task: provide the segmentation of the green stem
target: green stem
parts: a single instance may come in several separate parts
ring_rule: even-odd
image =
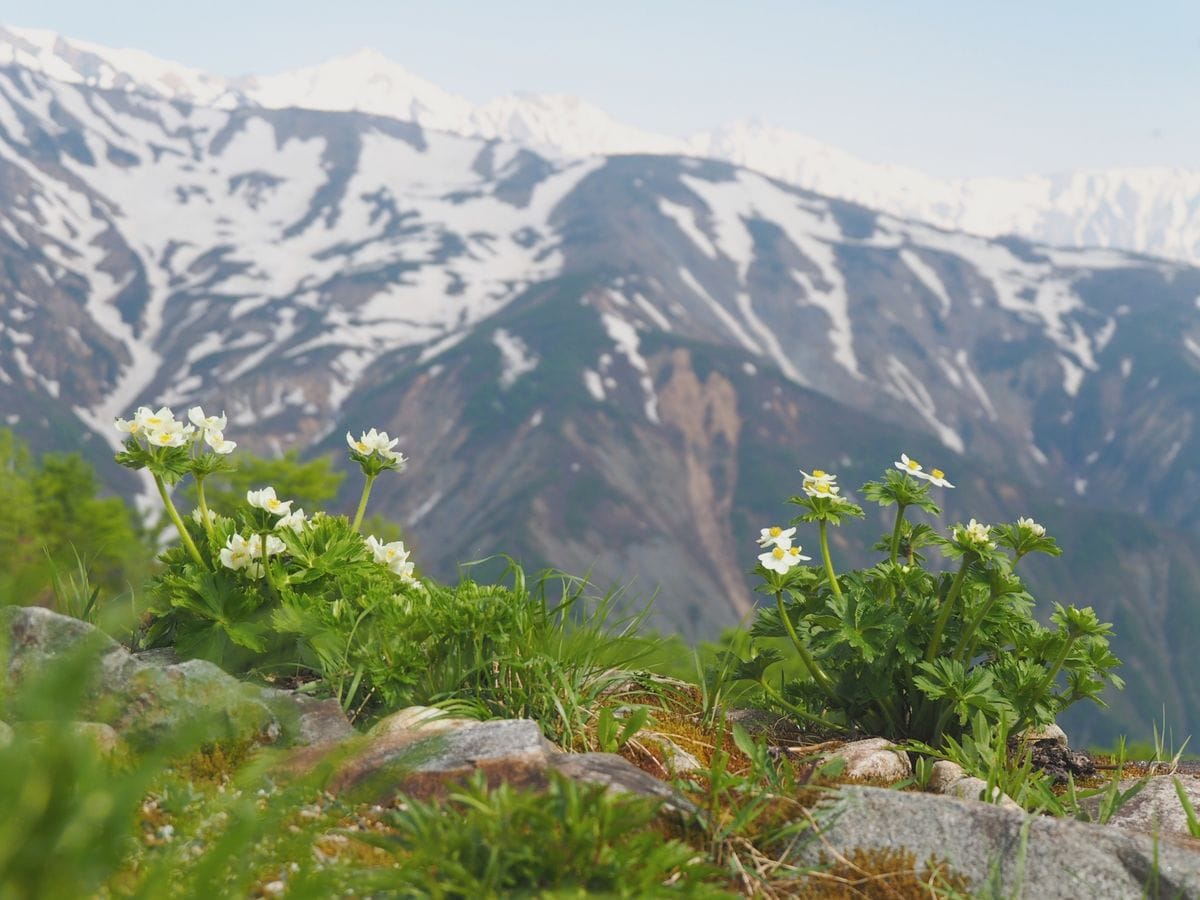
[[[1077,637],[1071,635],[1056,658],[1050,671],[1041,683],[1038,694],[1044,693],[1051,685],[1058,672],[1064,663]]]
[[[827,523],[824,519],[819,522],[819,533],[822,556],[827,576],[833,593],[839,600],[843,597],[834,571],[828,544],[827,533]]]
[[[925,661],[933,661],[940,647],[944,630],[955,603],[959,596],[972,553],[968,552],[964,555],[962,564],[953,581],[935,626],[934,632],[925,655]]]
[[[773,701],[797,717],[820,725],[830,730],[837,730],[837,726],[818,715],[809,712],[787,700],[766,681],[763,677],[759,683],[764,690]]]
[[[946,706],[937,720],[931,745],[937,748],[940,746],[943,734],[950,717],[953,713],[953,705],[948,702]]]
[[[782,622],[788,635],[806,667],[812,676],[814,680],[831,699],[837,699],[832,680],[811,655],[800,639],[794,628],[786,611],[781,591],[776,593],[777,608]]]
[[[202,525],[211,543],[215,540],[209,511],[204,490],[203,477],[196,477],[196,486],[198,502]]]
[[[267,549],[268,533],[264,532],[259,535],[260,541],[261,558],[266,581],[272,594],[278,597],[278,592],[274,582],[269,561]]]
[[[900,535],[903,519],[903,515],[906,505],[902,503],[898,503],[896,517],[892,536],[890,560],[893,565],[897,562],[899,542]]]
[[[352,525],[352,530],[357,533],[360,528],[362,520],[364,516],[375,475],[367,475],[355,518]]]
[[[177,529],[183,544],[196,563],[203,568],[205,567],[204,561],[182,520],[166,489],[161,477],[155,474],[153,478],[168,515]]]
[[[962,635],[952,655],[955,660],[973,657],[973,653],[964,655],[971,643],[973,637],[1000,596],[993,590],[987,601]]]

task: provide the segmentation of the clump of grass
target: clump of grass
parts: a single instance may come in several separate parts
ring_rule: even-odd
[[[416,895],[471,898],[521,893],[592,894],[619,897],[673,896],[714,897],[730,895],[714,882],[721,874],[683,841],[665,836],[656,829],[657,802],[609,793],[601,786],[583,786],[554,775],[544,795],[519,792],[504,784],[490,792],[481,774],[443,803],[408,802],[388,816],[390,834],[354,833],[355,838],[390,852],[396,867],[371,885],[378,890],[404,887]]]

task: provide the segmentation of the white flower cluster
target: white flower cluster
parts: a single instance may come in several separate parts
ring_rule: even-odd
[[[386,431],[381,432],[373,428],[362,433],[359,439],[354,439],[351,432],[346,432],[346,440],[352,451],[365,457],[375,454],[388,463],[394,463],[396,468],[401,470],[407,465],[407,460],[402,453],[393,450],[399,439],[390,439]]]
[[[798,545],[793,546],[791,540],[797,529],[793,528],[784,529],[780,526],[772,526],[760,530],[759,547],[770,548],[757,557],[764,567],[779,574],[784,574],[794,566],[812,558],[801,555],[802,546]]]
[[[247,568],[255,578],[262,575],[263,538],[259,535],[243,536],[239,533],[233,533],[219,555],[222,564],[233,571]],[[251,507],[264,510],[279,517],[275,523],[275,529],[286,528],[301,532],[307,523],[308,519],[302,508],[291,509],[292,501],[278,500],[274,487],[267,487],[248,491],[246,496],[247,502]],[[282,553],[286,547],[284,541],[275,535],[266,535],[266,556]]]
[[[369,535],[365,540],[366,546],[371,550],[374,560],[378,563],[384,565],[406,583],[415,585],[417,582],[413,575],[415,564],[409,560],[409,552],[402,541],[395,541],[386,543],[380,542],[374,535]]]
[[[959,525],[955,527],[955,537],[962,543],[972,544],[990,549],[996,546],[990,539],[990,526],[984,525],[972,518],[967,525]]]
[[[1029,517],[1020,517],[1017,521],[1018,527],[1029,531],[1035,536],[1039,538],[1044,537],[1046,533],[1046,528]]]
[[[181,447],[201,438],[216,453],[224,455],[231,453],[236,447],[236,442],[225,440],[223,433],[227,423],[226,415],[206,416],[201,406],[192,407],[188,412],[189,424],[177,420],[172,410],[164,405],[156,411],[144,406],[137,409],[132,419],[115,419],[115,426],[118,431],[145,439],[150,446],[161,447]]]
[[[804,478],[802,485],[804,492],[811,497],[821,497],[838,502],[848,502],[844,497],[840,496],[840,489],[836,482],[837,476],[819,469],[815,469],[810,473],[800,470]]]
[[[942,470],[935,468],[926,473],[923,468],[917,461],[902,453],[899,460],[894,462],[894,466],[907,474],[928,481],[936,486],[954,488],[955,486],[946,479],[945,474]]]
[[[263,550],[263,538],[256,534],[247,538],[235,532],[229,539],[226,546],[219,553],[220,560],[225,567],[234,570],[248,569],[252,577],[261,577],[264,571],[262,562]],[[266,553],[268,557],[281,553],[285,548],[284,541],[273,535],[266,535]]]

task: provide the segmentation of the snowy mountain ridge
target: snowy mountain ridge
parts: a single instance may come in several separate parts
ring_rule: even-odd
[[[112,463],[113,417],[145,403],[225,409],[233,438],[250,451],[275,454],[291,447],[344,460],[344,431],[379,426],[400,439],[412,462],[405,476],[377,487],[376,507],[409,529],[427,571],[451,578],[459,561],[503,553],[661,594],[662,623],[696,638],[743,618],[754,600],[745,576],[758,527],[775,519],[799,465],[835,466],[848,486],[874,476],[901,449],[954,475],[945,515],[999,522],[1034,514],[1067,549],[1063,581],[1049,596],[1092,603],[1131,642],[1117,654],[1145,661],[1129,680],[1144,687],[1121,711],[1128,718],[1166,699],[1177,723],[1200,721],[1200,662],[1191,650],[1200,622],[1200,482],[1193,463],[1200,453],[1200,268],[1108,249],[1066,249],[955,232],[811,192],[732,164],[684,155],[541,156],[520,142],[461,136],[363,112],[191,104],[122,82],[93,60],[93,74],[110,88],[52,78],[20,65],[0,65],[0,421],[40,451],[80,448],[114,487],[132,495],[138,485]]]
[[[111,49],[37,30],[0,27],[0,65],[22,65],[56,79],[99,87],[146,91],[179,100],[226,109],[239,105],[364,112],[418,123],[424,128],[466,136],[516,141],[549,156],[572,157],[634,153],[689,155],[728,161],[800,187],[948,229],[988,236],[1014,234],[1051,245],[1110,247],[1200,263],[1200,171],[1165,168],[1119,169],[1017,178],[941,178],[907,167],[869,162],[800,133],[759,123],[735,122],[685,138],[653,133],[622,123],[587,101],[559,94],[505,95],[478,106],[417,76],[377,51],[369,49],[283,74],[227,79],[158,59],[140,51]]]

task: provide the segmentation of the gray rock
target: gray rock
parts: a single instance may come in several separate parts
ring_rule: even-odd
[[[931,792],[961,799],[983,801],[988,782],[980,778],[968,775],[960,765],[948,760],[940,760],[933,764],[930,780],[927,788]],[[1019,811],[1023,808],[997,787],[992,787],[992,801],[1003,808]]]
[[[1045,741],[1049,741],[1064,749],[1068,747],[1068,738],[1062,728],[1055,723],[1028,729],[1020,735],[1021,740],[1027,743],[1037,743]]]
[[[555,752],[534,720],[496,720],[484,722],[465,722],[455,728],[431,734],[421,729],[396,730],[367,738],[359,749],[340,764],[331,784],[331,789],[339,793],[353,789],[375,797],[393,796],[403,793],[422,798],[443,795],[451,784],[464,782],[476,770],[483,771],[492,785],[506,781],[518,786],[544,788],[549,753]]]
[[[644,746],[653,746],[662,758],[662,766],[665,770],[663,774],[670,777],[686,774],[704,769],[703,765],[695,755],[681,747],[667,735],[651,731],[639,731],[635,739]]]
[[[477,772],[482,772],[491,786],[503,782],[524,789],[543,790],[549,785],[549,772],[554,771],[580,782],[600,784],[609,789],[661,799],[673,811],[691,813],[695,808],[668,785],[612,753],[562,753],[544,738],[537,723],[531,720],[500,720],[484,721],[441,719],[411,713],[368,735],[340,764],[328,788],[339,794],[351,793],[360,799],[390,800],[401,794],[424,799],[441,796]],[[305,766],[314,763],[316,749],[301,752],[296,758]],[[405,720],[415,727],[403,729],[396,724]],[[439,731],[428,731],[429,724],[439,725]]]
[[[419,730],[427,734],[441,733],[459,728],[477,721],[463,717],[450,715],[443,710],[435,707],[411,706],[400,710],[378,721],[369,731],[372,736],[385,736]]]
[[[289,743],[296,746],[326,745],[347,740],[358,735],[338,701],[334,698],[316,699],[298,692],[264,688],[262,694],[263,701],[288,724],[287,733]]]
[[[664,808],[677,813],[689,815],[698,813],[696,807],[672,788],[669,784],[648,774],[615,753],[561,753],[552,755],[549,760],[551,766],[560,773],[580,782],[602,785],[613,791],[651,797],[664,801]]]
[[[969,802],[934,795],[861,786],[847,786],[836,791],[830,804],[816,811],[822,832],[799,851],[797,862],[818,863],[821,854],[846,854],[858,849],[902,849],[911,852],[919,864],[936,857],[967,880],[973,896],[1020,897],[1057,900],[1142,898],[1153,878],[1157,880],[1157,892],[1149,896],[1200,897],[1200,853],[1183,841],[1154,841],[1150,837],[1071,820],[1034,816],[985,803]]]
[[[1200,777],[1193,775],[1167,775],[1149,778],[1143,788],[1119,808],[1107,821],[1108,825],[1136,831],[1151,833],[1171,833],[1190,836],[1186,813],[1180,801],[1175,785],[1177,779],[1194,809],[1200,816]],[[1100,797],[1089,797],[1081,803],[1093,818],[1099,814]],[[1138,783],[1138,779],[1126,779],[1118,782],[1118,788],[1124,793]]]
[[[840,777],[845,778],[878,779],[893,783],[912,777],[913,769],[907,754],[900,750],[891,742],[883,738],[869,738],[846,743],[822,757],[826,760],[842,759],[845,765]]]

